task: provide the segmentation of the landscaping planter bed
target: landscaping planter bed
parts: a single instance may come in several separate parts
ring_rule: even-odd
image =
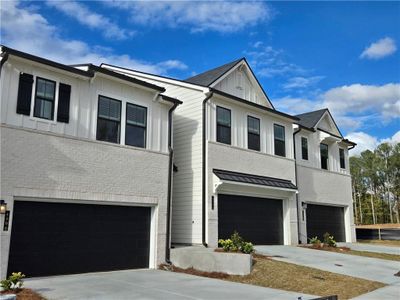
[[[16,290],[4,292],[4,291],[0,293],[0,296],[15,295],[16,295],[16,300],[46,300],[46,298],[45,298],[36,292],[30,289],[24,288]]]

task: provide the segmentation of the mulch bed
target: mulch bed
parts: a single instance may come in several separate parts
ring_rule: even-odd
[[[19,289],[12,291],[6,291],[0,292],[0,295],[12,294],[16,294],[17,295],[16,299],[19,300],[46,300],[46,298],[45,298],[38,293],[30,289],[26,288],[21,288],[23,289]]]
[[[161,264],[158,269],[171,271],[175,272],[182,273],[199,276],[212,278],[219,279],[224,279],[229,277],[229,275],[225,273],[217,272],[208,272],[197,270],[193,268],[184,269],[182,268],[177,267],[173,265]]]

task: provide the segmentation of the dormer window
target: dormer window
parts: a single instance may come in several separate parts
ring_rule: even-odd
[[[328,145],[326,144],[321,143],[320,146],[321,165],[321,168],[327,170],[328,170]]]

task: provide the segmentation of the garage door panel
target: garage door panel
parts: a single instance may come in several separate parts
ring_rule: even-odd
[[[282,200],[271,199],[231,195],[220,194],[218,197],[218,238],[228,239],[235,230],[246,240],[258,245],[265,244],[283,244],[283,215]]]
[[[307,235],[309,239],[316,236],[320,239],[322,239],[324,233],[329,232],[334,237],[337,242],[345,242],[344,212],[344,207],[339,207],[323,205],[307,204],[307,208],[306,212],[307,218]]]
[[[149,257],[151,208],[145,207],[133,207],[125,206],[35,202],[23,201],[15,201],[14,206],[8,273],[22,270],[28,277],[78,273],[139,268],[147,268],[149,264]]]

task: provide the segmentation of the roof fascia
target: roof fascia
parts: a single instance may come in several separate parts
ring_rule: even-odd
[[[103,63],[104,64],[100,64],[101,68],[110,69],[116,72],[121,73],[127,74],[157,81],[175,85],[200,91],[204,93],[205,93],[209,92],[209,88],[204,86],[189,83],[176,79],[159,75],[152,74],[134,70],[117,66]]]

